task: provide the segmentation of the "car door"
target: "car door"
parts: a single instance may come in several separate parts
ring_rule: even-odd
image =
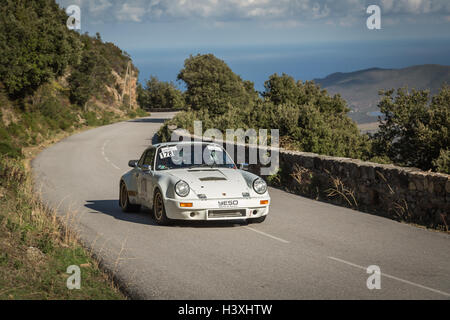
[[[143,181],[144,174],[142,169],[144,164],[145,158],[148,151],[147,149],[142,155],[135,169],[133,174],[135,178],[136,183],[137,195],[138,200],[140,204],[144,204],[143,201],[143,195],[145,194],[145,190],[143,188],[142,179]]]
[[[153,184],[152,180],[153,180],[154,161],[155,153],[155,148],[150,148],[146,153],[142,163],[140,167],[139,178],[138,182],[140,190],[140,196],[141,202],[146,206],[150,208],[153,196],[152,192],[153,188],[152,186]]]

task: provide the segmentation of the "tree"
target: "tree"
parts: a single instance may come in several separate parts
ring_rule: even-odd
[[[430,91],[420,90],[413,90],[409,93],[407,88],[398,89],[396,97],[393,90],[381,92],[382,99],[378,106],[383,116],[380,120],[380,129],[374,136],[374,151],[377,156],[386,156],[399,165],[417,167],[424,170],[437,169],[445,170],[449,152],[450,140],[450,86],[444,85],[438,94],[430,99]]]
[[[284,73],[280,76],[276,73],[269,77],[269,80],[265,81],[264,86],[265,90],[262,94],[265,99],[270,101],[277,105],[289,103],[298,103],[299,99],[300,91],[298,87],[294,78]]]
[[[167,108],[180,109],[184,108],[185,104],[183,94],[180,90],[176,88],[174,84],[161,81],[158,80],[157,77],[151,76],[150,80],[147,81],[144,89],[139,84],[138,89],[138,102],[141,108],[145,109],[156,108]]]
[[[265,83],[265,90],[263,94],[265,101],[263,108],[255,110],[257,119],[265,118],[264,125],[278,128],[283,142],[297,149],[304,151],[330,155],[365,159],[369,157],[370,146],[368,137],[360,133],[356,125],[347,115],[350,110],[346,107],[346,103],[339,95],[331,96],[312,81],[295,81],[293,77],[283,73],[281,76],[273,73]]]
[[[2,0],[0,8],[0,80],[4,85],[8,93],[15,96],[23,96],[31,93],[42,84],[54,77],[62,75],[68,65],[75,63],[80,59],[81,45],[76,32],[68,30],[65,24],[67,16],[63,10],[58,7],[54,0],[26,1]]]
[[[294,78],[284,73],[280,76],[276,74],[271,75],[264,85],[265,86],[265,90],[262,94],[266,101],[271,101],[274,105],[287,104],[300,106],[308,104],[314,105],[322,112],[340,114],[347,113],[351,110],[346,107],[346,102],[338,95],[333,96],[328,95],[327,91],[322,89],[312,81],[295,81]]]
[[[86,105],[88,101],[94,94],[99,93],[105,88],[105,84],[111,83],[112,79],[111,70],[106,59],[94,50],[84,51],[81,63],[74,68],[69,78],[70,96],[71,102],[80,106],[86,109]]]
[[[435,166],[436,170],[443,173],[450,174],[450,149],[442,149],[439,156],[436,160],[433,161],[433,165]]]
[[[187,106],[194,110],[208,110],[211,115],[219,115],[224,114],[230,107],[244,107],[253,103],[258,97],[257,93],[254,89],[253,85],[250,81],[245,82],[229,68],[225,62],[217,58],[213,54],[200,55],[192,56],[185,60],[184,67],[179,73],[178,78],[186,83],[187,89],[185,95]]]

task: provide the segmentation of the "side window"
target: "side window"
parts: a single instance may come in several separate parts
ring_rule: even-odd
[[[147,151],[143,153],[138,163],[139,168],[140,167],[144,164],[144,160],[148,152],[149,151]]]
[[[154,149],[149,149],[145,156],[144,163],[145,165],[149,165],[153,170],[153,167],[155,155],[156,150]]]

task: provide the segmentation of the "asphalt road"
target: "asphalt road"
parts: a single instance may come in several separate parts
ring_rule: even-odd
[[[150,142],[164,119],[172,115],[167,113],[141,119],[114,124],[87,131],[68,138],[43,151],[33,162],[35,183],[45,202],[52,206],[79,231],[81,239],[126,286],[132,297],[151,299],[450,299],[450,235],[422,229],[375,216],[315,201],[275,189],[269,189],[272,198],[271,213],[263,224],[197,224],[185,223],[168,227],[156,226],[147,210],[136,214],[124,214],[118,206],[119,177],[128,170],[127,164],[129,159],[137,159]],[[381,289],[368,290],[366,283],[369,276],[365,269],[371,265],[378,265],[381,271]]]

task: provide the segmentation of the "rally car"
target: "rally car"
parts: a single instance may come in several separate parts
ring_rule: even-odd
[[[121,177],[120,182],[119,204],[124,212],[131,212],[140,210],[141,206],[147,207],[152,211],[154,219],[158,224],[165,225],[174,220],[246,220],[259,223],[264,221],[269,211],[270,198],[266,182],[261,178],[245,170],[244,165],[237,166],[225,150],[219,144],[202,142],[173,142],[153,145],[146,149],[139,160],[129,160],[129,166],[133,168]]]

